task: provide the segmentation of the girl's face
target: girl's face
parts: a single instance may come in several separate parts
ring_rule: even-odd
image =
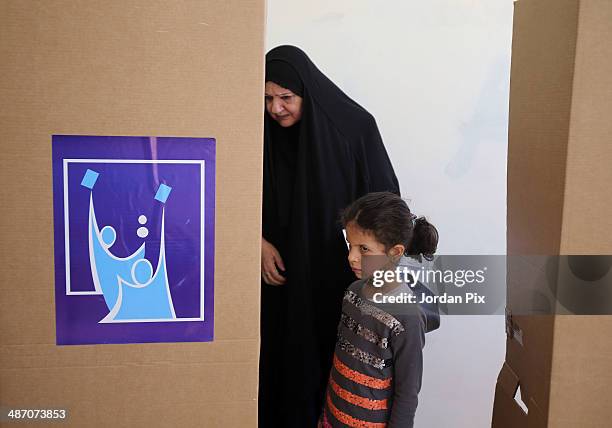
[[[348,259],[350,266],[357,278],[361,279],[364,276],[362,262],[364,256],[386,256],[385,246],[377,240],[373,234],[360,228],[355,222],[349,222],[346,226],[346,239],[349,246],[349,252]],[[374,259],[386,260],[386,257],[378,257]],[[372,272],[365,272],[365,277],[369,276]]]
[[[289,127],[300,121],[302,114],[302,105],[303,99],[291,91],[280,86],[273,82],[269,81],[265,83],[265,104],[268,114],[283,127]]]

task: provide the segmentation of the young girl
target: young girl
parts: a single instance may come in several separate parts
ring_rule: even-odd
[[[356,201],[343,212],[342,219],[350,249],[348,258],[351,268],[359,279],[348,288],[344,297],[334,357],[319,427],[409,428],[413,426],[422,376],[422,349],[424,345],[425,316],[417,304],[399,303],[380,303],[383,297],[400,296],[414,292],[409,285],[396,279],[375,286],[372,277],[374,270],[394,271],[401,257],[407,255],[432,260],[439,239],[436,229],[424,218],[416,218],[399,196],[386,192],[367,194]]]

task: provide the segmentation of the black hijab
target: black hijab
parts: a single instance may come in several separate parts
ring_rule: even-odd
[[[302,97],[302,119],[290,128],[283,128],[266,113],[265,117],[264,144],[263,236],[278,249],[285,263],[287,283],[280,287],[262,285],[262,337],[260,363],[260,426],[311,427],[318,414],[331,364],[343,293],[347,286],[356,279],[347,262],[347,248],[339,221],[340,211],[359,197],[369,192],[388,191],[399,194],[399,185],[373,116],[351,99],[322,73],[301,49],[291,46],[280,46],[266,54],[266,81],[272,81]]]
[[[304,91],[304,87],[303,82],[294,67],[287,62],[280,60],[271,60],[266,62],[265,79],[266,82],[271,81],[286,89],[288,89],[298,96],[303,97]]]

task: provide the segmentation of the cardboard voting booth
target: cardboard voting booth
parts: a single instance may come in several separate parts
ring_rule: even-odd
[[[612,255],[612,167],[612,42],[612,3],[604,0],[519,0],[515,2],[510,99],[508,173],[508,218],[507,228],[508,264],[507,348],[505,362],[497,380],[492,427],[607,427],[612,419],[612,409],[607,391],[612,380],[610,369],[612,365],[611,312],[599,304],[612,301],[609,297],[596,298],[597,289],[585,284],[579,293],[594,300],[598,309],[589,315],[588,310],[563,314],[560,307],[571,308],[579,294],[568,300],[559,292],[554,309],[541,307],[541,313],[520,311],[517,291],[529,283],[539,285],[548,280],[543,256],[570,255]]]
[[[25,423],[55,418],[70,426],[165,426],[254,427],[257,423],[259,328],[262,144],[263,139],[264,1],[133,1],[2,2],[0,17],[2,132],[0,227],[2,238],[0,281],[0,399],[4,418],[11,408],[28,410],[13,418]]]

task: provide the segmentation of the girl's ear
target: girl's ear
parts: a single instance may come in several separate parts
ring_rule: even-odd
[[[402,244],[397,244],[390,249],[388,253],[392,258],[398,260],[402,257],[405,252],[405,248]]]

